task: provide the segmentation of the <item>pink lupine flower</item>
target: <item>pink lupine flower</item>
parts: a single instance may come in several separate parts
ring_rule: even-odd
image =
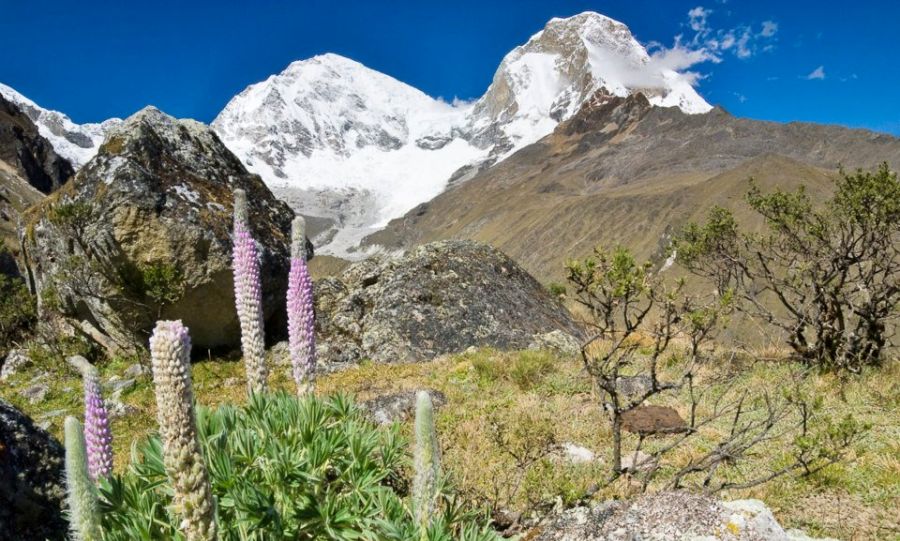
[[[263,319],[259,264],[257,247],[248,227],[246,193],[239,189],[234,191],[234,231],[233,264],[236,309],[240,324],[242,350],[247,374],[248,386],[252,392],[265,392],[267,384],[267,369],[265,363]]]
[[[305,222],[302,217],[296,217],[292,225],[292,238],[291,265],[288,281],[287,299],[289,348],[293,376],[297,384],[298,394],[305,394],[312,391],[315,379],[316,354],[315,345],[315,326],[312,283],[306,262],[306,251]]]
[[[107,410],[102,396],[99,375],[95,367],[91,366],[86,369],[83,375],[85,412],[84,432],[88,462],[88,470],[92,479],[96,480],[107,477],[111,474],[113,465],[112,438]]]

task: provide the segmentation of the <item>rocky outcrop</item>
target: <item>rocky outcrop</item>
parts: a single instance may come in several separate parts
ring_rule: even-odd
[[[732,541],[815,541],[797,530],[784,531],[769,510],[760,500],[742,500],[722,502],[710,497],[681,492],[669,492],[637,498],[636,500],[606,502],[593,507],[579,507],[566,511],[547,524],[536,528],[528,538],[537,541],[667,541],[672,540],[695,541],[719,540]]]
[[[177,120],[151,107],[135,114],[110,133],[97,155],[61,190],[28,213],[22,241],[30,285],[35,291],[56,293],[64,314],[100,331],[119,347],[144,344],[155,319],[181,319],[189,328],[197,349],[236,345],[239,339],[231,268],[233,189],[241,188],[248,192],[250,227],[260,247],[265,318],[283,318],[288,262],[288,237],[293,211],[274,197],[258,176],[252,175],[204,124],[190,120]]]
[[[367,359],[377,362],[411,362],[429,360],[439,355],[463,351],[472,346],[487,346],[505,349],[523,349],[531,344],[535,335],[558,330],[577,335],[579,330],[567,311],[532,277],[504,254],[489,246],[471,241],[445,241],[422,246],[399,258],[375,258],[352,265],[337,278],[326,278],[316,282],[317,320],[319,335],[319,358],[325,362],[356,362]]]
[[[64,451],[61,445],[46,432],[35,426],[30,418],[0,398],[0,539],[18,540],[33,539],[61,540],[66,538],[67,524],[61,515],[65,493],[63,474],[63,461]]]
[[[44,193],[49,193],[63,184],[74,172],[72,165],[65,159],[57,155],[49,141],[39,134],[38,129],[29,117],[16,105],[0,95],[0,160],[8,164],[33,187]]]

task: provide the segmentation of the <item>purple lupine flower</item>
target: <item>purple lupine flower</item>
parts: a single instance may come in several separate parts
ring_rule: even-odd
[[[88,470],[91,477],[94,481],[107,477],[112,473],[113,464],[112,439],[108,414],[101,392],[99,373],[95,367],[91,366],[85,368],[83,376],[85,412],[84,432],[88,463]]]
[[[289,349],[293,375],[297,385],[298,394],[302,395],[312,391],[315,380],[316,352],[315,347],[315,328],[312,283],[306,262],[306,247],[305,222],[302,217],[296,217],[292,224],[291,264],[288,281],[287,297]]]
[[[238,188],[234,193],[234,234],[233,265],[236,309],[240,324],[242,350],[246,368],[248,384],[251,392],[265,392],[267,383],[267,369],[265,363],[263,319],[258,253],[256,244],[249,230],[248,225],[246,193]]]

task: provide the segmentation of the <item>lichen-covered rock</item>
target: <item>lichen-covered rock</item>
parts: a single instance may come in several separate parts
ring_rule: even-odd
[[[177,120],[149,107],[137,113],[112,130],[96,156],[81,169],[73,180],[27,215],[22,241],[32,289],[55,292],[66,316],[91,323],[121,348],[144,343],[156,319],[180,319],[189,327],[197,349],[237,345],[240,335],[234,307],[234,292],[231,266],[233,189],[245,189],[249,205],[250,229],[260,251],[265,318],[283,320],[289,249],[289,231],[293,213],[287,205],[277,200],[257,175],[250,174],[207,126],[193,120]]]
[[[605,502],[593,507],[579,507],[568,510],[531,532],[529,538],[538,541],[706,541],[816,541],[795,530],[785,531],[762,501],[744,500],[722,502],[711,497],[683,492],[667,492],[637,498],[633,500]]]
[[[325,278],[315,284],[317,327],[319,335],[318,354],[320,362],[356,362],[367,359],[377,362],[412,362],[428,360],[440,355],[463,351],[472,346],[505,349],[525,349],[537,335],[557,330],[580,336],[580,330],[566,309],[531,276],[507,256],[492,247],[472,241],[442,241],[421,246],[399,258],[374,258],[352,265],[337,278]]]
[[[37,539],[61,540],[66,538],[67,525],[62,516],[65,488],[63,476],[63,464],[64,452],[62,446],[46,432],[33,424],[32,420],[11,405],[0,399],[0,539]]]

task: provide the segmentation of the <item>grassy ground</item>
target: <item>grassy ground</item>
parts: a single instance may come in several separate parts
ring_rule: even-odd
[[[438,411],[437,425],[444,452],[444,466],[466,497],[518,511],[574,502],[607,476],[611,435],[607,419],[577,361],[542,352],[501,352],[482,350],[420,364],[390,366],[369,364],[319,378],[318,393],[349,392],[361,400],[393,391],[424,388],[437,389],[447,396],[447,405]],[[895,362],[883,370],[871,371],[844,385],[831,376],[813,374],[802,380],[802,389],[823,398],[823,413],[838,419],[848,413],[873,426],[866,438],[854,446],[847,462],[810,477],[787,476],[752,489],[723,494],[727,499],[752,497],[764,500],[784,525],[847,540],[900,540],[900,417],[900,363]],[[45,402],[31,406],[16,391],[27,386],[38,369],[26,369],[0,388],[2,395],[40,421],[50,412],[51,431],[60,436],[64,414],[81,415],[80,383],[68,369],[58,368],[44,379],[52,386]],[[798,368],[785,363],[722,361],[719,365],[702,368],[697,379],[715,387],[726,375],[737,378],[734,390],[746,389],[760,397],[764,389],[787,386]],[[242,401],[245,395],[242,364],[233,360],[196,362],[193,369],[194,387],[200,403],[208,405]],[[147,435],[155,426],[154,398],[148,375],[123,395],[123,401],[137,408],[137,412],[113,422],[117,469],[127,461],[132,442]],[[736,479],[752,476],[784,461],[789,439],[770,442],[728,475]],[[674,468],[711,445],[722,426],[714,426],[687,447],[673,454],[661,470],[658,486]],[[541,456],[535,451],[548,445],[570,443],[594,450],[598,459],[588,464],[573,464],[555,455]],[[625,477],[594,494],[595,499],[630,496],[638,489],[633,481]],[[272,386],[291,389],[287,366],[273,367]],[[685,396],[669,396],[655,402],[673,406],[686,416]],[[104,377],[123,372],[128,361],[113,361],[101,367]],[[678,370],[677,362],[665,370],[672,374]],[[632,449],[636,441],[627,439],[625,449]]]

